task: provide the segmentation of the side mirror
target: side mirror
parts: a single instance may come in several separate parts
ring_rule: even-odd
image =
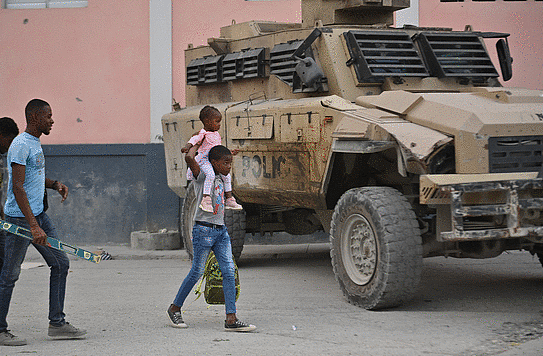
[[[502,38],[496,43],[496,47],[503,80],[506,81],[510,80],[512,77],[512,65],[513,59],[512,59],[507,41]]]

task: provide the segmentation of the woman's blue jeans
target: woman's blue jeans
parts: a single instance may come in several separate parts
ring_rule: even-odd
[[[2,269],[0,275],[0,332],[7,330],[7,323],[6,319],[8,312],[14,286],[19,277],[21,270],[21,265],[24,260],[28,247],[32,242],[29,240],[6,232],[6,234],[0,238],[4,239],[4,257]],[[66,283],[69,266],[69,259],[63,251],[44,246],[33,244],[34,246],[43,257],[50,268],[49,305],[49,316],[50,324],[57,326],[65,325],[65,315],[63,311],[64,306]],[[49,218],[44,212],[35,217],[39,225],[49,237],[57,238],[57,234],[53,225]],[[30,228],[25,218],[17,218],[6,216],[6,221],[28,229]],[[26,307],[33,308],[32,304]]]
[[[223,290],[225,298],[225,308],[227,314],[236,313],[235,298],[236,293],[235,286],[235,269],[232,254],[231,241],[226,227],[218,228],[213,228],[195,224],[192,231],[193,255],[192,267],[188,274],[184,280],[173,303],[175,305],[181,307],[190,292],[203,273],[209,252],[212,250],[216,256],[223,278]]]

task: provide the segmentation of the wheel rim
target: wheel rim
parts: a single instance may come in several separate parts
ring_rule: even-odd
[[[368,220],[363,216],[359,214],[353,214],[347,219],[342,235],[342,246],[341,250],[343,263],[346,271],[351,280],[358,285],[365,285],[371,280],[375,272],[377,265],[377,254],[378,246],[374,230]]]

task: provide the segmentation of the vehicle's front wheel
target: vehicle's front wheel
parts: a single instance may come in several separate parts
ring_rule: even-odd
[[[399,191],[388,187],[353,188],[344,193],[336,205],[332,220],[330,234],[332,263],[335,276],[344,294],[351,303],[370,310],[382,309],[397,306],[412,298],[418,288],[422,266],[422,243],[417,220],[409,202]]]
[[[197,206],[196,194],[192,183],[190,183],[187,189],[185,198],[181,204],[180,213],[180,232],[182,236],[185,248],[191,261],[193,257],[192,232],[194,221],[194,217]],[[233,256],[235,260],[239,260],[243,249],[246,228],[245,221],[245,211],[241,210],[231,210],[227,209],[225,212],[225,224],[228,230],[231,240]]]

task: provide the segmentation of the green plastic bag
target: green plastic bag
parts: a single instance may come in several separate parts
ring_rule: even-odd
[[[209,304],[225,304],[225,301],[222,283],[223,279],[218,262],[213,252],[210,252],[205,266],[204,273],[195,291],[198,296],[196,299],[198,299],[202,293],[201,289],[203,281],[205,280],[204,299]],[[240,293],[240,285],[238,268],[234,260],[235,274],[236,300],[238,300]]]

